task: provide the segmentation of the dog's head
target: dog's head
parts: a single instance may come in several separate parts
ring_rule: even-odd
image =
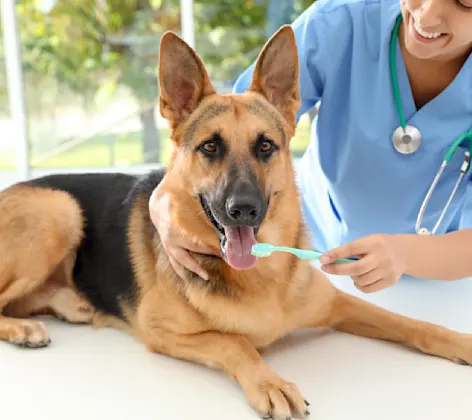
[[[238,95],[216,95],[200,57],[185,42],[171,32],[164,34],[161,41],[159,66],[160,108],[162,116],[168,120],[175,149],[168,170],[173,182],[179,185],[178,189],[190,193],[191,198],[198,207],[202,226],[195,226],[194,230],[205,228],[219,241],[224,258],[235,269],[248,269],[254,266],[256,259],[251,254],[251,248],[270,215],[277,211],[275,206],[293,182],[293,174],[289,142],[295,131],[297,110],[299,106],[298,77],[298,58],[294,35],[290,26],[283,26],[265,45],[256,62],[251,83],[246,93]],[[292,206],[298,206],[298,202],[291,202]]]

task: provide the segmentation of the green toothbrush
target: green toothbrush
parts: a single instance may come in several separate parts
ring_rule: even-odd
[[[251,252],[253,256],[260,257],[267,257],[271,255],[275,251],[289,252],[301,259],[310,259],[319,260],[323,253],[317,251],[301,249],[287,247],[281,246],[277,246],[265,243],[257,243],[252,246]],[[357,261],[357,258],[353,258],[351,259],[341,259],[333,261],[332,263],[343,263]]]

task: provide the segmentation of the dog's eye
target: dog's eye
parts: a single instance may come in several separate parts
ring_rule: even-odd
[[[263,153],[267,153],[271,151],[273,147],[273,144],[269,141],[263,141],[260,146],[259,149],[260,152]]]
[[[204,141],[200,143],[196,148],[195,151],[200,153],[204,155],[208,160],[212,161],[223,158],[225,154],[226,150],[226,146],[223,140],[219,134],[215,133]]]
[[[254,153],[257,158],[265,160],[269,159],[270,157],[278,148],[274,142],[270,139],[269,139],[264,135],[260,135],[254,146]]]
[[[204,153],[208,157],[216,155],[220,152],[220,148],[217,142],[212,140],[210,140],[203,142],[199,147],[200,151]]]
[[[211,141],[207,142],[202,145],[202,149],[206,152],[212,154],[217,152],[217,146],[215,142]]]

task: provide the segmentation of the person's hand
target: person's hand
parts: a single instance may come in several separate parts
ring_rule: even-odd
[[[376,234],[367,236],[333,249],[323,254],[320,259],[322,271],[330,274],[350,276],[353,280],[357,289],[365,293],[370,293],[379,291],[395,284],[401,278],[406,266],[406,255],[395,235],[388,235]],[[357,261],[351,262],[332,264],[333,261],[343,258],[352,258],[357,257]]]
[[[212,248],[199,246],[184,237],[177,232],[175,226],[172,222],[171,217],[171,212],[172,206],[170,194],[162,191],[162,182],[153,192],[149,201],[149,208],[151,220],[157,230],[164,249],[168,256],[170,263],[178,275],[183,279],[185,275],[185,268],[201,277],[201,278],[208,281],[208,274],[189,253],[188,251],[204,254],[217,255],[219,251]]]

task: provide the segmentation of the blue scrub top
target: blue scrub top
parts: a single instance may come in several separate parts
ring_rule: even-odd
[[[472,127],[472,54],[453,82],[438,96],[418,111],[415,105],[400,48],[397,41],[397,72],[406,123],[416,126],[422,134],[422,144],[416,153],[405,155],[398,153],[392,145],[392,133],[400,124],[393,93],[389,67],[389,43],[396,18],[400,12],[399,0],[318,0],[293,23],[299,54],[301,107],[298,116],[305,113],[321,99],[319,114],[313,122],[310,144],[297,168],[297,177],[305,219],[313,234],[313,247],[322,251],[373,233],[414,233],[418,211],[448,148],[457,137]],[[422,225],[432,230],[457,180],[464,157],[463,149],[459,149],[445,170],[429,203]],[[441,233],[472,225],[472,190],[470,175],[466,175],[437,233]],[[254,64],[237,79],[234,91],[239,94],[247,89],[253,72]]]

